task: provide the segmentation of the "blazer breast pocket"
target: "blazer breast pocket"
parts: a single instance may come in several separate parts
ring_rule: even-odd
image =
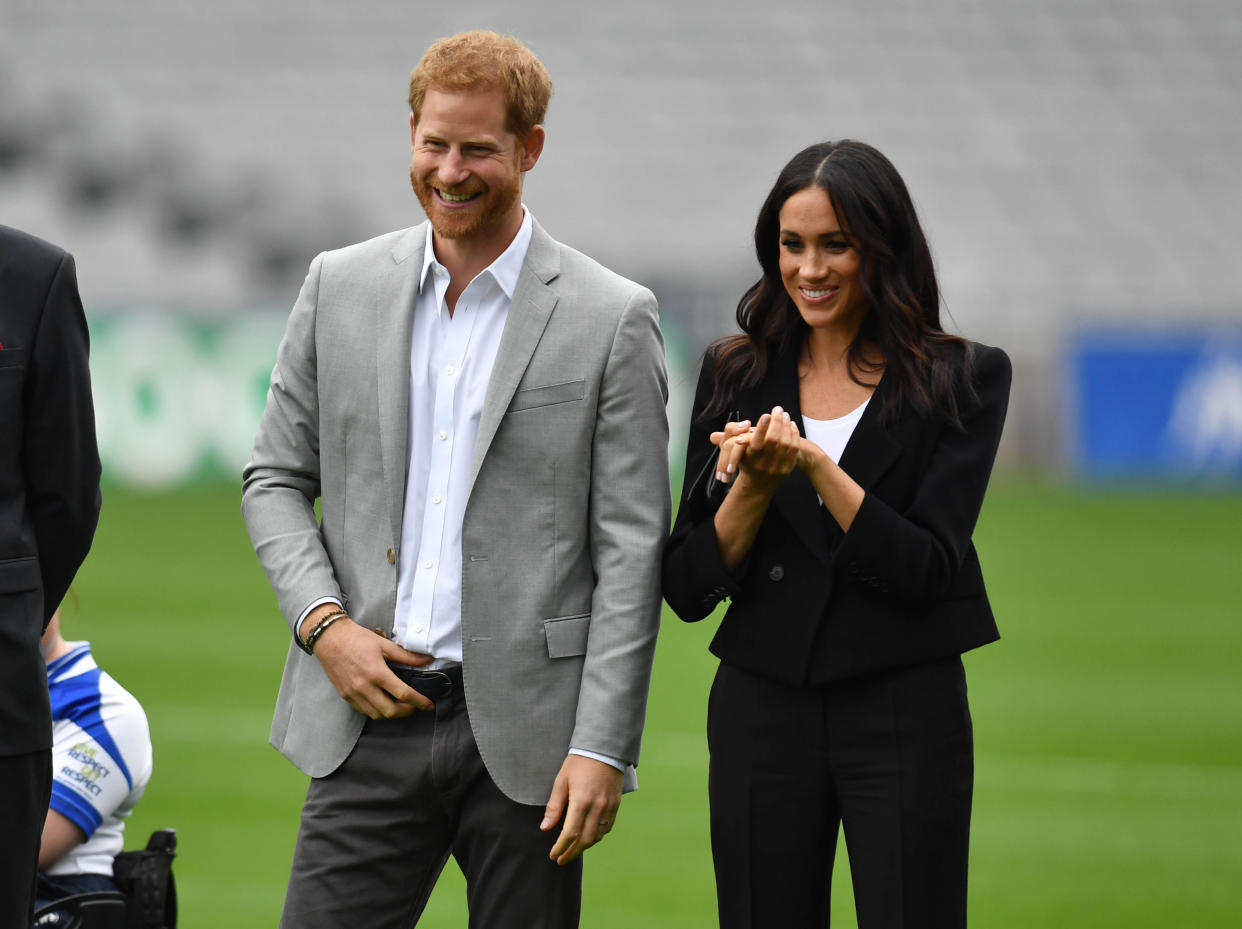
[[[24,353],[22,348],[10,348],[6,349],[0,348],[0,369],[5,368],[13,368],[22,366]]]
[[[586,654],[591,614],[589,613],[547,619],[543,622],[549,655],[552,659],[579,656]]]
[[[509,413],[580,400],[585,397],[585,379],[580,379],[561,383],[521,389],[516,392],[508,409]]]
[[[0,593],[14,593],[39,590],[42,585],[38,559],[32,555],[8,559],[0,559]]]

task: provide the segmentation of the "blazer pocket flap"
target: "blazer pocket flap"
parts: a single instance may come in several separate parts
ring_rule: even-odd
[[[591,614],[585,613],[571,616],[551,618],[544,620],[544,628],[550,659],[582,655],[586,654]]]
[[[23,557],[0,561],[0,593],[12,593],[37,590],[41,588],[42,581],[37,558],[33,557]]]
[[[15,367],[19,367],[23,364],[24,351],[19,347],[4,349],[0,347],[0,368]]]
[[[515,394],[509,408],[509,413],[527,409],[583,399],[585,395],[585,379],[543,386],[520,389]]]

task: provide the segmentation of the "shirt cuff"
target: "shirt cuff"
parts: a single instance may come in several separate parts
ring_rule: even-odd
[[[578,749],[571,747],[568,753],[573,755],[577,755],[593,759],[607,764],[615,768],[624,774],[629,766],[627,762],[605,755],[585,750]]]

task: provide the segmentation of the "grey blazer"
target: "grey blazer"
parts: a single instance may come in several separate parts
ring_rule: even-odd
[[[490,775],[504,793],[520,803],[544,804],[569,746],[631,761],[626,787],[633,787],[660,611],[660,553],[671,510],[667,470],[666,372],[653,294],[550,238],[537,223],[511,306],[481,415],[462,535],[462,624],[465,697],[474,734]],[[288,322],[243,487],[242,509],[255,548],[290,627],[316,598],[338,595],[360,625],[392,631],[408,441],[409,360],[412,314],[426,235],[425,224],[315,257]],[[316,660],[290,644],[271,733],[272,744],[310,776],[328,775],[348,756],[366,719],[339,697]]]

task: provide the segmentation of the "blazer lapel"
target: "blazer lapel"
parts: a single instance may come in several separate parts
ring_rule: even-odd
[[[560,274],[559,246],[534,220],[530,245],[512,298],[493,369],[488,385],[478,427],[470,480],[470,493],[495,434],[536,348],[558,299],[557,295],[546,285]]]
[[[868,405],[844,449],[839,464],[865,491],[869,491],[894,462],[901,450],[901,446],[880,422],[881,409],[889,378],[885,376],[881,380]]]
[[[392,250],[389,264],[378,281],[375,298],[376,322],[375,328],[377,359],[378,413],[383,473],[394,539],[400,537],[406,477],[409,415],[410,357],[414,305],[425,244],[426,222],[407,231]]]

